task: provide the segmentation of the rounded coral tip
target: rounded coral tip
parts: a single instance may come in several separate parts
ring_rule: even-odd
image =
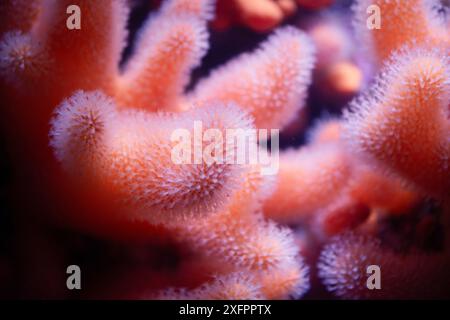
[[[335,118],[326,118],[320,120],[316,122],[312,129],[311,128],[307,134],[308,140],[311,143],[319,143],[336,142],[340,139],[342,132],[342,120]]]
[[[25,85],[34,83],[48,71],[50,63],[43,46],[33,40],[31,36],[20,31],[10,31],[12,32],[5,33],[0,42],[0,74],[8,83],[21,88]]]
[[[55,115],[51,122],[50,139],[50,143],[58,160],[62,163],[63,167],[73,175],[86,174],[85,169],[91,169],[89,174],[95,174],[95,168],[99,163],[103,161],[107,154],[107,141],[110,137],[112,132],[112,122],[116,115],[115,104],[113,100],[101,92],[97,91],[91,92],[78,91],[69,98],[63,101],[55,110]]]

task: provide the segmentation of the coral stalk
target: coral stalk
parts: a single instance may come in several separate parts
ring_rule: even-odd
[[[233,60],[223,67],[216,70],[206,79],[200,82],[190,97],[190,104],[201,104],[216,100],[235,103],[246,109],[255,119],[256,128],[275,128],[280,129],[291,122],[299,109],[303,107],[307,88],[310,82],[312,69],[314,61],[314,49],[308,37],[301,32],[292,28],[288,27],[279,30],[273,35],[255,52],[251,55],[245,54]]]
[[[136,53],[127,64],[123,73],[119,79],[116,95],[119,105],[143,109],[150,111],[173,111],[180,110],[181,106],[180,99],[189,80],[190,71],[199,64],[208,47],[206,27],[206,21],[200,19],[196,16],[187,14],[166,14],[162,13],[152,19],[143,28],[135,49]],[[157,34],[153,32],[159,30]]]
[[[213,128],[221,131],[224,137],[226,128],[252,128],[252,121],[238,108],[232,105],[222,105],[192,110],[184,114],[164,115],[125,111],[119,112],[112,99],[98,92],[79,92],[57,107],[51,133],[51,143],[61,163],[72,175],[81,174],[97,182],[103,189],[117,195],[119,203],[127,204],[140,213],[145,213],[151,222],[168,224],[203,213],[212,213],[222,208],[229,200],[229,195],[242,184],[242,167],[225,161],[206,164],[204,154],[196,155],[194,150],[187,164],[174,163],[172,151],[176,144],[170,140],[175,129],[184,128],[191,133],[189,140],[184,142],[189,144],[193,142],[195,121],[202,121],[203,129]],[[225,141],[222,146],[225,155],[236,154],[235,146],[228,146]],[[161,163],[166,163],[163,173],[158,168]],[[202,157],[200,163],[194,164],[197,156]],[[91,170],[84,171],[86,167]]]
[[[448,116],[449,95],[450,91],[449,82],[450,72],[448,60],[445,51],[419,49],[404,53],[399,53],[388,63],[378,79],[373,89],[352,103],[350,112],[346,114],[347,120],[345,127],[347,140],[352,148],[370,156],[387,166],[429,194],[439,197],[448,197],[450,188],[450,122]]]

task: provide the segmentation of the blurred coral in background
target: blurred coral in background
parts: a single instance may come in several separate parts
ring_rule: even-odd
[[[308,1],[304,0],[32,0],[5,0],[0,5],[0,65],[1,133],[0,298],[238,299],[371,299],[450,298],[450,233],[450,80],[448,4],[437,0]],[[260,164],[199,163],[178,165],[172,161],[173,131],[186,127],[194,136],[197,122],[202,121],[202,133],[213,128],[224,134],[229,129],[281,129],[279,169],[275,176],[262,175]],[[66,288],[66,266],[78,264],[83,271],[83,291],[71,291]],[[82,10],[82,27],[78,31],[66,28],[67,6],[75,4]],[[379,265],[382,275],[382,290],[367,289],[367,266]],[[367,24],[371,4],[380,7],[381,28],[370,29]],[[220,148],[233,153],[236,148],[222,141]]]

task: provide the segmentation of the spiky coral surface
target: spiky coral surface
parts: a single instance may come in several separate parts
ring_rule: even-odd
[[[349,137],[347,138],[354,147],[370,154],[376,159],[385,162],[397,172],[406,177],[428,192],[447,197],[450,189],[450,128],[448,118],[448,106],[450,90],[449,81],[450,74],[448,58],[444,50],[437,49],[430,50],[410,50],[406,53],[398,53],[387,65],[380,78],[367,95],[354,102],[352,106],[354,113],[349,115],[346,127]],[[418,167],[419,162],[423,167]]]
[[[63,270],[64,251],[88,252],[87,246],[64,239],[59,245],[60,235],[44,235],[42,230],[75,230],[103,243],[100,256],[90,259],[108,259],[128,265],[124,271],[113,269],[102,280],[120,277],[111,286],[88,293],[87,297],[104,297],[107,290],[123,298],[168,299],[299,299],[310,290],[310,271],[315,269],[328,292],[340,298],[399,298],[448,297],[449,235],[450,145],[448,31],[444,27],[445,14],[434,1],[418,0],[406,7],[403,1],[374,1],[382,8],[382,29],[365,30],[367,0],[356,1],[352,15],[360,43],[354,44],[341,12],[320,16],[307,33],[294,26],[279,27],[255,49],[231,59],[199,81],[191,82],[191,74],[208,52],[209,23],[221,4],[211,0],[168,0],[146,19],[126,55],[128,3],[123,0],[53,0],[29,1],[7,0],[1,7],[0,42],[1,119],[9,154],[16,169],[15,197],[22,264],[31,265],[38,259],[33,252],[33,242],[47,250],[48,270]],[[207,153],[214,161],[205,161],[203,152],[193,148],[186,156],[190,163],[174,162],[174,148],[196,143],[194,137],[214,132],[226,136],[227,130],[281,129],[288,135],[303,129],[293,127],[315,107],[315,96],[307,101],[307,94],[334,87],[331,97],[354,95],[366,84],[371,85],[342,112],[320,118],[308,132],[298,134],[306,137],[306,145],[281,150],[279,168],[274,176],[262,175],[262,164],[218,161],[219,150],[225,151],[224,160],[240,151],[223,139]],[[76,3],[82,10],[82,29],[70,30],[65,27],[66,7]],[[366,285],[368,265],[380,265],[383,290],[369,290]],[[293,1],[266,1],[286,14]],[[190,137],[182,142],[173,139],[180,128]],[[359,46],[371,55],[361,62]],[[254,12],[246,1],[239,13]],[[328,38],[335,25],[338,40]],[[246,23],[252,25],[256,16],[246,15]],[[125,253],[117,253],[117,243],[123,244]],[[313,1],[297,1],[304,6]]]

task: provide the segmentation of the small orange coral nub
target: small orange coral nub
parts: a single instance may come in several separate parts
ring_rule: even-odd
[[[242,24],[249,27],[258,32],[265,32],[270,30],[279,25],[284,18],[293,14],[296,10],[296,6],[294,0],[260,0],[256,1],[240,0],[217,0],[217,16],[212,25],[218,29],[224,29],[236,23]]]
[[[255,119],[256,128],[281,128],[289,123],[295,116],[297,111],[303,106],[307,88],[310,82],[314,58],[313,59],[314,49],[308,37],[300,31],[290,27],[287,27],[279,30],[266,41],[259,50],[252,55],[244,54],[213,73],[206,79],[200,82],[197,88],[191,96],[193,103],[204,103],[210,101],[220,101],[236,103],[250,112]]]
[[[239,0],[235,0],[235,5],[237,9],[240,14],[240,18],[243,23],[251,27],[256,30],[262,31],[266,31],[271,29],[277,25],[282,21],[283,17],[283,13],[281,9],[274,1],[262,0],[257,2],[253,1]]]
[[[353,63],[347,61],[343,61],[334,64],[328,67],[324,72],[325,81],[324,82],[325,89],[331,90],[333,92],[345,96],[349,96],[359,92],[362,86],[363,78],[362,71]]]
[[[347,114],[346,133],[347,139],[353,148],[369,155],[392,169],[428,193],[441,197],[450,196],[450,126],[448,105],[449,101],[450,85],[448,80],[450,76],[450,68],[448,58],[445,53],[438,50],[427,51],[420,49],[396,55],[392,61],[386,66],[373,90],[355,101],[352,105],[353,112]]]

